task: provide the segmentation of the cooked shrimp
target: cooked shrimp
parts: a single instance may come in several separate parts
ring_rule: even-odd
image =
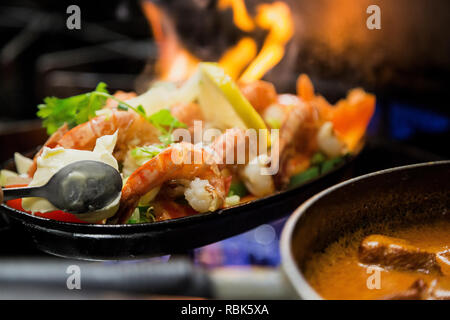
[[[198,212],[188,205],[180,204],[176,202],[171,199],[167,199],[161,198],[163,199],[156,199],[152,204],[154,211],[155,221],[162,221],[189,216],[197,214]]]
[[[270,106],[265,109],[262,115],[266,123],[273,129],[280,129],[283,124],[289,116],[290,112],[295,105],[299,104],[299,100],[297,96],[290,94],[280,94],[277,98],[276,103],[271,104]]]
[[[339,140],[343,142],[348,151],[355,151],[358,147],[366,131],[370,121],[375,111],[376,99],[374,95],[366,93],[363,89],[354,89],[348,92],[347,98],[339,100],[335,105],[331,105],[324,97],[315,94],[313,85],[308,76],[301,74],[297,81],[297,94],[305,101],[312,105],[318,110],[320,117],[323,121],[329,121],[333,124],[333,129]]]
[[[246,166],[241,169],[239,173],[241,178],[245,185],[252,195],[259,197],[267,196],[275,192],[275,188],[272,176],[262,174],[262,172],[267,165],[270,160],[268,156],[263,154],[251,160]]]
[[[227,129],[226,132],[221,135],[212,142],[211,149],[215,152],[216,160],[220,169],[224,169],[227,165],[244,164],[248,163],[250,159],[254,158],[257,154],[258,150],[258,146],[250,143],[250,137],[245,130],[236,128],[231,129]]]
[[[318,123],[319,119],[317,111],[311,104],[306,103],[294,95],[283,95],[289,97],[291,101],[289,113],[280,129],[280,154],[282,154],[287,147],[292,146],[299,152],[309,152],[316,149],[316,136],[318,128]]]
[[[326,155],[331,158],[339,156],[345,154],[347,150],[345,143],[339,140],[335,132],[333,127],[333,123],[326,121],[320,128],[317,135],[317,141],[319,149]]]
[[[275,181],[278,187],[282,187],[288,183],[290,177],[286,168],[289,159],[299,153],[302,154],[309,155],[317,150],[317,133],[319,126],[319,119],[317,111],[311,104],[303,102],[300,98],[290,95],[292,102],[288,116],[282,125],[280,130],[279,149],[279,171],[275,178]]]
[[[62,131],[55,137],[52,136],[52,147],[62,147],[67,149],[86,150],[92,150],[94,149],[97,138],[106,135],[111,135],[118,131],[118,138],[114,153],[114,157],[120,162],[124,160],[127,151],[131,148],[149,143],[154,143],[158,142],[158,130],[142,117],[133,111],[122,111],[112,108],[108,114],[103,114],[94,118],[87,122],[79,125],[61,135]],[[35,170],[30,170],[31,177]]]
[[[127,92],[119,90],[120,91],[115,92],[114,95],[117,99],[124,101],[134,98],[137,96],[136,93],[132,92]],[[115,108],[118,106],[118,102],[116,100],[109,98],[108,98],[104,107],[107,108]]]
[[[194,103],[183,103],[181,104],[177,104],[170,108],[171,113],[175,118],[181,122],[186,124],[190,130],[193,128],[194,122],[195,120],[204,121],[203,114],[198,104]]]
[[[309,101],[313,100],[316,96],[315,95],[315,90],[313,85],[309,77],[305,74],[301,74],[298,78],[296,83],[297,89],[297,95],[303,99],[305,101]]]
[[[91,150],[95,144],[96,139],[105,135],[110,135],[118,130],[118,138],[115,150],[114,155],[119,162],[123,160],[128,150],[136,146],[159,142],[158,137],[159,131],[145,119],[133,111],[122,111],[115,109],[111,109],[111,115],[102,115],[94,118],[89,121],[74,128],[64,135],[57,145],[66,148],[85,150]]]
[[[266,108],[277,101],[277,94],[275,88],[273,84],[265,81],[260,80],[248,83],[240,83],[239,87],[244,96],[249,100],[250,104],[260,113]]]
[[[116,109],[118,102],[112,99],[108,99],[105,106],[101,111],[107,111],[85,123],[79,125],[69,130],[67,124],[65,124],[52,134],[43,147],[53,148],[58,147],[81,150],[93,150],[97,139],[104,135],[112,135],[115,131],[119,130],[118,139],[115,150],[114,155],[118,161],[123,161],[128,150],[135,146],[149,143],[158,142],[158,130],[137,114],[131,111],[120,111]],[[137,96],[132,92],[117,91],[114,95],[117,99],[127,100]],[[37,166],[37,158],[41,155],[43,148],[34,156],[33,163],[28,172],[28,176],[33,176]]]
[[[205,180],[209,183],[207,190],[209,194],[208,210],[214,211],[222,206],[225,198],[225,188],[224,181],[219,171],[217,166],[211,159],[211,154],[207,153],[205,149],[201,148],[196,148],[190,143],[182,142],[168,147],[158,155],[147,162],[132,174],[128,179],[122,190],[121,203],[118,211],[114,219],[121,224],[126,223],[136,207],[140,198],[152,189],[163,184],[168,181],[173,180],[187,180],[191,181],[197,178]]]

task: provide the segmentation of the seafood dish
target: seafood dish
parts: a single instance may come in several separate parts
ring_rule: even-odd
[[[116,224],[149,223],[200,214],[249,202],[304,183],[327,172],[361,148],[366,130],[375,109],[375,96],[360,89],[351,89],[346,98],[332,104],[316,92],[310,78],[303,73],[298,77],[295,94],[278,93],[273,84],[262,80],[236,83],[215,63],[200,63],[196,72],[187,80],[180,83],[158,81],[142,94],[119,91],[110,95],[105,83],[99,83],[94,91],[66,98],[47,97],[38,107],[38,114],[50,137],[32,159],[15,153],[16,172],[2,170],[0,180],[2,187],[42,186],[61,168],[76,161],[89,160],[104,162],[119,171],[123,179],[122,193],[100,214],[80,215],[60,211],[44,198],[26,198],[7,201],[8,206],[41,217],[75,223]]]

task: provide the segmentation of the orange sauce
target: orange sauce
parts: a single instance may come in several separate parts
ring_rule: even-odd
[[[388,270],[380,267],[376,267],[380,272],[380,289],[373,288],[373,277],[369,280],[374,274],[374,270],[368,270],[369,266],[361,264],[358,259],[358,248],[361,241],[364,237],[363,231],[359,231],[353,234],[343,237],[328,247],[324,252],[315,254],[307,263],[304,270],[306,277],[313,288],[325,299],[379,299],[391,294],[406,290],[419,278],[429,284],[433,280],[443,276],[445,281],[450,280],[450,265],[445,262],[439,261],[443,272],[442,276],[409,271]],[[403,239],[424,250],[435,253],[450,250],[450,220],[441,220],[425,225],[419,225],[407,227],[396,230],[387,230],[382,233],[389,236]]]

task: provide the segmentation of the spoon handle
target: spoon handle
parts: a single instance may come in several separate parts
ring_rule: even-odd
[[[42,191],[42,187],[25,187],[21,188],[4,188],[2,189],[3,193],[3,201],[6,201],[20,198],[33,197],[40,197],[43,195]]]

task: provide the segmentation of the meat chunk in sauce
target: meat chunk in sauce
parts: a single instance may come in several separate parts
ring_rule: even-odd
[[[404,291],[392,294],[384,297],[383,300],[450,300],[450,281],[445,278],[440,278],[432,281],[430,285],[427,285],[425,281],[421,279],[419,279],[412,284],[411,287]]]
[[[424,299],[428,288],[427,284],[421,279],[419,279],[413,283],[410,288],[409,288],[405,291],[404,291],[397,293],[392,294],[384,297],[383,300],[419,300]]]
[[[435,253],[425,251],[411,244],[406,240],[380,235],[370,235],[361,242],[358,253],[360,262],[367,264],[377,265],[389,268],[393,268],[398,270],[417,271],[429,274],[430,273],[442,274],[441,268],[437,261]]]

